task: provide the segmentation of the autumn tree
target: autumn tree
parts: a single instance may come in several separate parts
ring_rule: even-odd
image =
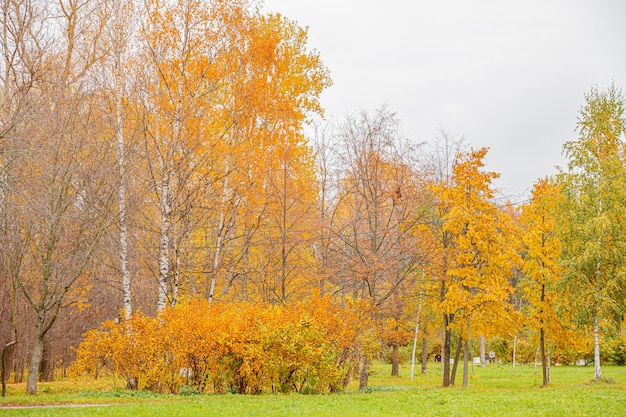
[[[561,245],[556,228],[560,187],[547,179],[542,179],[535,184],[530,202],[522,207],[521,221],[524,228],[523,240],[526,252],[523,265],[524,278],[522,284],[524,299],[528,302],[529,318],[532,327],[539,330],[539,347],[540,351],[544,386],[549,384],[547,365],[546,338],[548,334],[554,335],[561,331],[557,314],[558,283],[561,277],[561,267],[560,263]]]
[[[368,301],[374,324],[385,314],[399,316],[391,307],[391,298],[403,289],[409,288],[420,260],[409,232],[423,214],[420,202],[421,190],[417,172],[413,169],[410,159],[414,151],[401,137],[397,118],[384,108],[371,115],[364,112],[355,117],[349,118],[338,129],[338,151],[344,170],[339,180],[340,184],[333,216],[333,247],[338,255],[337,264],[341,266],[337,273],[339,292]],[[370,358],[364,358],[360,386],[367,387],[367,376]],[[401,310],[402,300],[397,300]]]
[[[103,58],[100,68],[101,90],[108,115],[108,130],[103,126],[103,131],[108,131],[111,137],[117,144],[117,194],[118,205],[117,216],[119,231],[119,272],[121,277],[122,303],[125,318],[130,318],[133,312],[129,250],[128,225],[129,221],[128,208],[128,195],[130,183],[128,168],[131,163],[129,156],[129,140],[133,127],[129,121],[132,85],[130,81],[132,69],[131,63],[132,56],[130,51],[134,43],[134,30],[136,25],[133,20],[135,9],[134,1],[109,0],[102,3],[101,13],[106,22],[103,32]]]
[[[18,288],[25,298],[35,318],[32,334],[31,360],[28,375],[27,392],[35,395],[43,355],[45,338],[59,316],[60,310],[81,299],[86,270],[99,238],[106,226],[110,192],[103,179],[109,151],[98,142],[99,117],[94,109],[94,95],[89,81],[93,67],[99,60],[97,45],[102,26],[97,14],[93,13],[96,7],[95,2],[60,1],[38,9],[36,3],[30,3],[31,9],[13,10],[13,13],[32,13],[31,31],[39,28],[38,39],[23,43],[27,52],[39,58],[31,75],[37,76],[28,92],[30,99],[37,102],[15,132],[20,132],[20,152],[15,154],[17,158],[9,191],[6,195],[6,209],[11,211],[11,221],[26,242],[22,256],[20,271],[16,276]]]
[[[242,24],[237,25],[238,36],[233,35],[234,47],[222,57],[228,68],[220,85],[220,119],[224,129],[212,150],[213,179],[210,194],[219,202],[215,210],[208,210],[206,219],[199,231],[207,247],[208,262],[207,297],[211,300],[215,297],[237,299],[254,299],[282,303],[302,292],[304,286],[310,279],[311,247],[310,230],[315,225],[310,221],[315,194],[315,167],[311,149],[303,134],[303,127],[309,114],[322,114],[318,96],[331,82],[317,52],[307,50],[307,31],[282,16],[253,14]]]
[[[42,74],[43,45],[36,43],[43,30],[41,17],[43,13],[42,3],[36,1],[22,0],[0,2],[2,21],[0,37],[0,49],[2,53],[2,60],[0,64],[0,230],[0,243],[2,247],[0,254],[0,295],[3,307],[0,311],[0,321],[6,325],[0,328],[2,344],[1,370],[2,395],[5,396],[5,381],[7,360],[11,351],[15,353],[19,340],[18,321],[25,322],[18,315],[19,294],[17,281],[22,271],[22,266],[27,240],[16,223],[17,214],[12,204],[11,197],[15,193],[14,182],[18,174],[16,170],[23,161],[21,154],[27,147],[28,134],[24,123],[36,108],[36,95],[33,91]]]
[[[511,219],[491,202],[495,195],[490,183],[499,174],[482,170],[484,157],[488,150],[484,148],[457,155],[450,184],[433,184],[433,190],[438,202],[437,210],[441,218],[441,229],[433,229],[439,236],[436,240],[441,243],[439,264],[440,278],[440,308],[444,321],[444,341],[443,358],[444,366],[443,385],[447,386],[453,382],[449,371],[451,331],[456,330],[459,334],[455,366],[458,361],[460,350],[463,344],[467,347],[471,329],[475,329],[479,334],[503,332],[512,324],[514,314],[508,301],[512,288],[507,278],[511,275],[517,259],[517,230]],[[467,353],[464,359],[467,363]]]
[[[261,203],[264,210],[262,217],[264,225],[256,234],[256,241],[262,243],[255,251],[259,265],[265,265],[262,275],[252,281],[265,301],[283,303],[306,294],[305,288],[310,287],[313,278],[310,274],[313,248],[311,236],[314,229],[313,210],[317,192],[315,179],[316,169],[312,151],[302,131],[307,115],[322,113],[319,103],[319,95],[331,82],[318,54],[306,49],[307,32],[296,24],[280,16],[258,16],[254,22],[251,50],[249,59],[255,67],[254,73],[250,74],[248,98],[256,107],[252,112],[257,128],[251,131],[257,152],[262,152],[263,159],[254,159],[260,164],[255,168],[259,175],[253,184],[257,199],[262,198]]]
[[[208,6],[205,2],[192,0],[165,2],[155,0],[144,2],[143,22],[138,35],[140,46],[139,58],[144,65],[142,79],[141,110],[142,118],[142,136],[144,143],[144,162],[150,175],[144,179],[153,196],[153,203],[145,220],[155,231],[158,254],[158,267],[153,269],[157,284],[156,311],[162,311],[168,303],[175,305],[180,284],[181,270],[177,261],[184,252],[180,249],[188,240],[194,224],[193,214],[207,180],[207,170],[201,170],[211,159],[211,146],[226,133],[228,126],[214,120],[222,91],[219,87],[222,66],[229,51],[228,37],[222,35],[227,28],[237,24],[245,14],[244,1],[218,2]]]
[[[451,187],[453,182],[453,170],[456,164],[458,156],[466,150],[462,138],[455,138],[444,131],[433,141],[420,160],[420,167],[427,185],[429,214],[425,222],[420,223],[413,233],[423,246],[427,261],[424,267],[423,297],[426,305],[432,310],[439,312],[439,305],[442,299],[442,290],[445,284],[445,271],[448,265],[452,242],[450,234],[444,231],[444,216],[449,207],[439,205],[439,198],[433,185],[437,184],[440,187]],[[444,386],[449,385],[450,367],[450,343],[452,330],[447,327],[449,317],[445,314],[441,332],[443,336],[441,351],[442,357],[448,357],[447,361],[442,361],[444,380]]]
[[[594,346],[594,379],[601,379],[600,354],[600,334],[621,322],[625,309],[625,257],[626,241],[623,234],[626,205],[626,183],[624,161],[624,134],[625,130],[624,109],[624,99],[620,90],[613,85],[603,91],[594,86],[585,97],[586,103],[580,112],[577,127],[579,138],[565,143],[564,154],[569,159],[567,170],[561,173],[558,179],[564,196],[559,211],[559,235],[563,246],[564,290],[571,302],[579,307],[572,311],[573,318],[582,326],[592,326]]]
[[[333,280],[337,267],[334,263],[332,229],[333,212],[335,207],[334,198],[339,185],[337,179],[340,170],[338,154],[333,142],[332,124],[328,123],[323,124],[318,121],[313,124],[313,132],[311,136],[311,140],[315,154],[315,159],[317,170],[317,188],[318,192],[315,203],[316,211],[316,221],[317,229],[313,235],[313,253],[315,261],[315,274],[320,295],[322,296],[328,292],[332,293],[334,289]]]

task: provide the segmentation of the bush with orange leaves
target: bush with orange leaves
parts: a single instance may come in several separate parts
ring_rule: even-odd
[[[103,366],[127,379],[130,388],[145,389],[161,392],[178,392],[183,384],[200,392],[223,393],[227,391],[241,393],[282,392],[327,392],[342,390],[349,380],[359,349],[361,334],[366,334],[371,324],[359,303],[347,303],[347,307],[340,308],[332,304],[328,298],[316,298],[309,301],[281,306],[263,306],[245,303],[222,304],[196,299],[167,310],[158,319],[139,314],[120,324],[105,322],[100,329],[86,333],[84,341],[77,350],[77,358],[73,366],[74,372],[90,372]]]

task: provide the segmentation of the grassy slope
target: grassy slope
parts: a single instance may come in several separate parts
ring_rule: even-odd
[[[593,372],[592,367],[554,367],[552,371],[553,386],[540,389],[541,373],[534,374],[532,366],[518,366],[514,374],[510,366],[489,365],[485,370],[475,366],[470,379],[470,388],[465,389],[458,387],[447,389],[440,388],[440,368],[431,362],[429,372],[425,375],[418,374],[414,382],[409,381],[407,367],[402,368],[400,377],[389,377],[389,365],[377,364],[371,377],[371,392],[359,393],[352,384],[346,393],[333,395],[270,395],[250,396],[230,395],[214,396],[196,395],[187,397],[159,395],[148,393],[134,393],[112,388],[113,380],[99,381],[97,385],[90,381],[83,381],[82,387],[76,387],[76,380],[41,385],[42,394],[32,397],[23,394],[23,387],[11,385],[10,396],[0,400],[0,405],[14,403],[86,403],[115,404],[104,407],[72,408],[0,409],[0,415],[66,416],[151,416],[156,415],[179,416],[213,415],[284,416],[407,416],[411,415],[438,416],[626,416],[626,367],[602,367],[605,378],[614,379],[613,383],[590,383]],[[88,384],[90,391],[84,391]]]

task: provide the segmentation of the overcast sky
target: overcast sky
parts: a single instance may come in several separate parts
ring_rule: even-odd
[[[322,102],[328,116],[340,118],[363,110],[372,111],[384,105],[399,116],[404,135],[415,141],[432,141],[442,130],[453,136],[463,136],[469,145],[476,147],[488,146],[487,168],[502,174],[496,185],[503,194],[525,196],[538,178],[555,173],[555,167],[567,164],[560,151],[564,142],[576,138],[576,121],[586,93],[595,84],[602,90],[612,83],[626,90],[626,1],[621,0],[310,0],[265,0],[263,12],[278,12],[308,28],[310,48],[318,50],[335,84],[322,95]]]

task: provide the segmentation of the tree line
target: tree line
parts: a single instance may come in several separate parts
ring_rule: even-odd
[[[9,373],[17,381],[27,375],[27,392],[36,394],[38,378],[53,378],[55,370],[66,371],[85,332],[87,344],[118,335],[107,347],[126,348],[147,327],[170,341],[166,317],[174,318],[175,327],[188,323],[225,335],[246,332],[246,323],[271,339],[300,329],[310,349],[322,354],[311,377],[332,391],[353,375],[366,388],[370,362],[388,350],[396,373],[402,347],[420,336],[425,357],[435,348],[442,352],[444,386],[454,384],[457,364],[463,362],[466,385],[471,341],[522,337],[539,348],[547,385],[549,349],[582,352],[589,347],[575,333],[582,330],[593,341],[595,377],[601,379],[600,340],[620,340],[624,305],[623,223],[624,219],[624,100],[619,88],[591,89],[578,120],[578,138],[563,145],[570,164],[557,175],[538,181],[528,202],[499,204],[492,182],[499,174],[484,170],[485,149],[473,149],[446,134],[431,144],[415,144],[400,135],[400,121],[388,109],[358,113],[335,123],[312,124],[312,117],[324,115],[318,98],[332,80],[318,53],[307,48],[307,31],[283,16],[263,14],[254,0],[147,0],[139,2],[115,0],[2,0],[0,80],[0,332],[3,391]],[[172,351],[167,372],[148,378],[137,364],[116,363],[105,349],[90,359],[127,371],[129,386],[177,390],[181,375],[171,367],[196,368],[192,375],[206,375],[217,392],[237,386],[238,392],[315,388],[296,364],[286,370],[277,368],[273,354],[288,346],[266,345],[255,339],[249,347],[229,345],[228,356],[240,367],[230,382],[215,380],[220,363],[187,364]],[[218,344],[206,348],[217,356],[226,348]],[[207,356],[182,349],[188,359]],[[204,379],[194,381],[201,390],[210,384]],[[283,357],[298,357],[294,350],[285,350]],[[294,306],[311,314],[303,318]]]

